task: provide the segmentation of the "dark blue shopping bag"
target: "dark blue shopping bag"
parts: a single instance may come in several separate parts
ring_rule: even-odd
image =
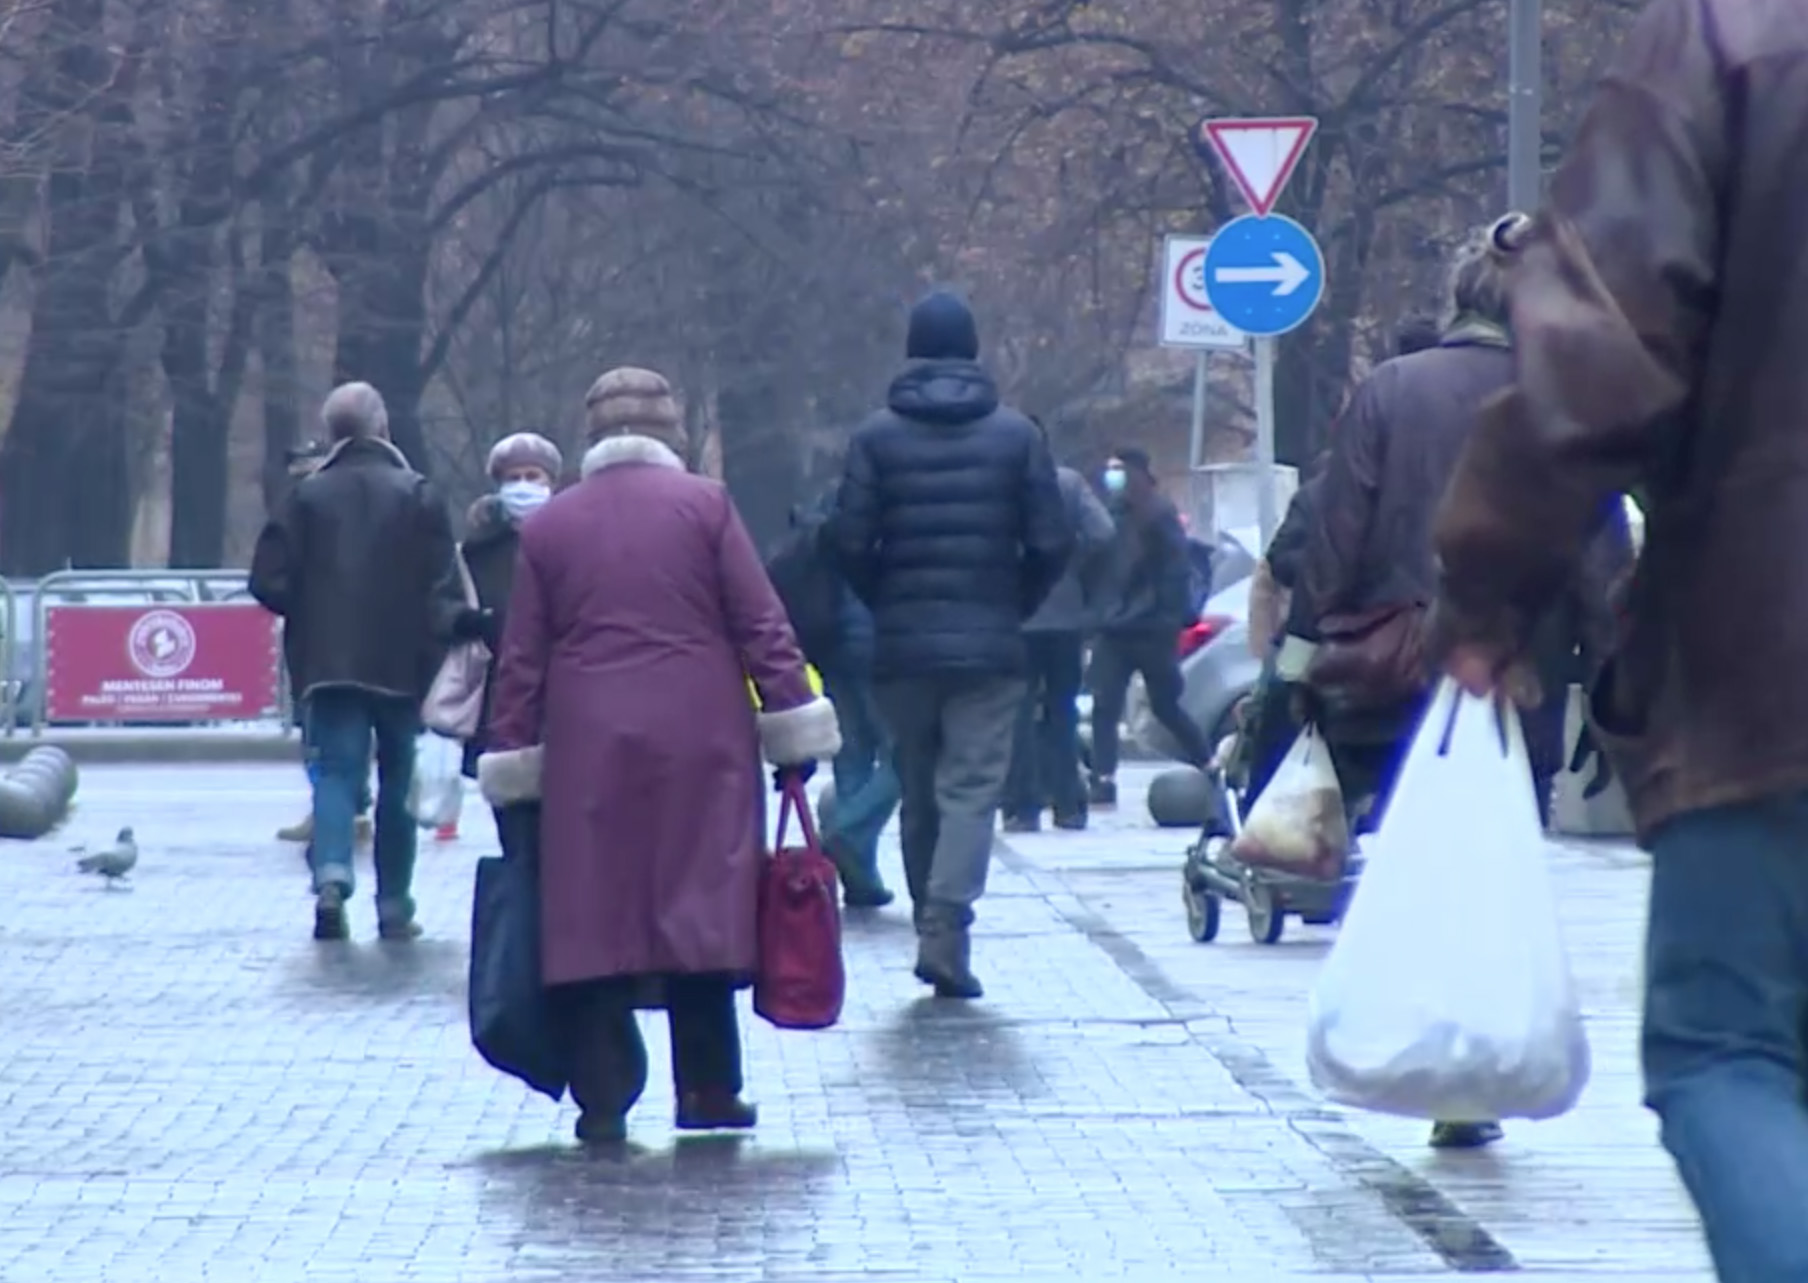
[[[568,1082],[566,1054],[550,995],[542,980],[539,868],[540,806],[537,802],[502,808],[497,817],[504,855],[479,859],[474,887],[468,1002],[471,1037],[476,1050],[490,1065],[557,1101],[562,1098]]]

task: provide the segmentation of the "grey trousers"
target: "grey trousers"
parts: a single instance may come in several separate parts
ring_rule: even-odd
[[[973,921],[972,907],[985,891],[997,813],[1010,764],[1017,713],[1025,692],[1025,681],[1017,678],[927,677],[880,683],[874,691],[894,740],[894,761],[901,788],[900,821],[902,851],[908,889],[920,917],[933,912],[964,928]]]

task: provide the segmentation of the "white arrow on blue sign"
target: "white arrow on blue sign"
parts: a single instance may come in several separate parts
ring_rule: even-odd
[[[1316,241],[1304,227],[1286,216],[1248,216],[1235,219],[1216,231],[1204,263],[1205,286],[1210,303],[1224,321],[1246,334],[1263,338],[1287,333],[1305,322],[1321,301],[1324,288],[1324,262]]]

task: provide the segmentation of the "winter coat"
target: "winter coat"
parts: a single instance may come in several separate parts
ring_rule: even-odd
[[[651,437],[606,437],[583,456],[581,483],[555,496],[520,529],[520,551],[492,700],[489,749],[479,760],[480,786],[492,806],[542,799],[543,976],[549,985],[628,974],[727,973],[744,983],[754,970],[756,897],[765,844],[763,749],[771,762],[788,765],[830,756],[840,747],[834,709],[811,691],[787,617],[727,492],[715,481],[686,473],[676,455]],[[747,699],[750,676],[766,711],[757,715]]]
[[[1068,525],[1074,535],[1074,548],[1067,568],[1036,613],[1023,625],[1027,632],[1081,632],[1091,627],[1095,611],[1092,599],[1098,593],[1097,574],[1102,556],[1111,545],[1114,527],[1111,516],[1082,475],[1070,467],[1057,467],[1057,478]]]
[[[299,699],[323,688],[352,688],[421,701],[442,661],[453,621],[463,603],[454,561],[455,543],[446,510],[429,485],[389,442],[361,438],[341,442],[317,471],[299,482],[259,534],[248,582],[252,597],[284,619],[283,644],[293,690]]]
[[[1357,389],[1332,435],[1329,461],[1312,497],[1300,578],[1318,618],[1407,603],[1430,604],[1438,583],[1431,538],[1433,515],[1484,401],[1510,381],[1513,358],[1503,336],[1492,342],[1447,340],[1442,346],[1382,362]]]
[[[1073,544],[1052,459],[1038,429],[1018,412],[1002,405],[992,379],[971,360],[914,362],[891,386],[887,406],[855,430],[827,540],[853,590],[872,609],[876,631],[874,673],[876,680],[933,675],[1016,675],[1024,668],[1023,624],[1040,606],[1065,569]]]
[[[1808,787],[1808,684],[1800,654],[1808,617],[1808,568],[1794,554],[1808,544],[1808,293],[1801,286],[1799,231],[1808,219],[1808,169],[1800,162],[1799,123],[1808,112],[1808,32],[1800,5],[1721,0],[1669,0],[1649,6],[1628,33],[1551,186],[1546,205],[1513,262],[1511,305],[1518,357],[1514,390],[1489,409],[1439,514],[1438,547],[1446,568],[1443,639],[1510,651],[1521,646],[1540,607],[1564,582],[1603,500],[1637,489],[1647,522],[1629,599],[1629,624],[1591,702],[1595,735],[1623,781],[1642,838],[1684,813],[1793,795]]]
[[[1101,633],[1155,633],[1174,636],[1193,619],[1191,583],[1192,571],[1186,535],[1174,505],[1163,496],[1153,495],[1144,509],[1136,512],[1123,503],[1114,504],[1115,533],[1106,558],[1098,626]]]
[[[1316,500],[1321,484],[1318,473],[1295,492],[1282,522],[1271,539],[1265,558],[1275,585],[1285,594],[1286,608],[1282,633],[1309,641],[1317,638],[1317,616],[1303,582],[1303,571],[1310,532],[1316,519]]]
[[[467,514],[467,535],[460,548],[476,590],[479,608],[494,612],[486,641],[491,653],[478,729],[464,747],[464,771],[474,778],[477,758],[486,744],[501,636],[505,625],[519,544],[518,527],[496,496],[487,494],[472,505]]]

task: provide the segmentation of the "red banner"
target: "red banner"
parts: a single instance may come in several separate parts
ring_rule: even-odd
[[[48,605],[45,628],[46,662],[45,719],[54,722],[168,722],[252,720],[276,714],[280,706],[280,632],[277,618],[254,603],[125,605]]]

